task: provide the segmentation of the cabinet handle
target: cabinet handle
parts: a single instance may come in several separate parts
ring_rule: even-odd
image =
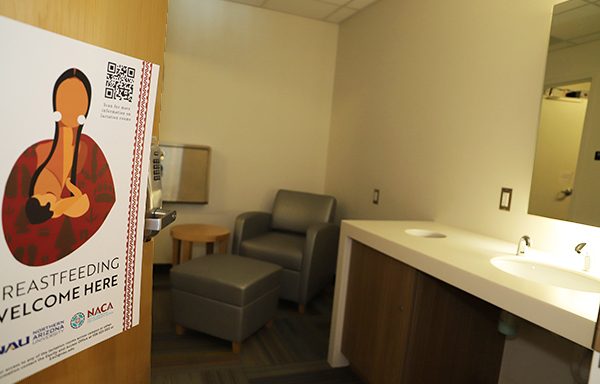
[[[400,311],[404,311],[404,306],[403,305],[399,305],[398,308]]]

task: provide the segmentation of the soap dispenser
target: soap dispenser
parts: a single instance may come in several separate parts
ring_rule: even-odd
[[[575,251],[579,254],[583,256],[583,266],[582,270],[585,272],[589,272],[589,271],[591,267],[591,259],[589,251],[589,247],[586,247],[586,243],[579,243],[579,244],[575,246]]]

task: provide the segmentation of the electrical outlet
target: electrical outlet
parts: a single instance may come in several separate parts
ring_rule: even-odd
[[[512,198],[512,188],[502,188],[501,190],[501,194],[499,208],[501,210],[511,211],[510,210]]]
[[[372,203],[376,205],[380,204],[379,203],[380,195],[380,190],[378,189],[374,189],[373,192],[372,199]]]

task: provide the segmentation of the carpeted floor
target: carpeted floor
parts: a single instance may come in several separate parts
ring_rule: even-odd
[[[242,344],[242,352],[238,355],[231,352],[231,343],[198,332],[188,331],[182,336],[176,336],[170,312],[170,297],[169,266],[154,266],[153,307],[152,366],[152,383],[245,384],[361,384],[360,380],[347,368],[333,369],[326,363],[333,292],[333,287],[327,289],[309,304],[304,315],[297,313],[297,306],[292,303],[280,301],[273,327],[261,329]]]

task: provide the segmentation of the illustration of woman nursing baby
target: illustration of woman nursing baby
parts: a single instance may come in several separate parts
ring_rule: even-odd
[[[103,223],[115,202],[114,186],[109,166],[99,146],[88,136],[82,133],[90,109],[92,90],[90,82],[83,72],[74,67],[63,72],[55,83],[52,96],[54,125],[54,139],[41,141],[27,148],[15,163],[7,181],[2,208],[2,216],[5,238],[13,256],[24,265],[37,266],[50,264],[70,254],[93,236]]]

